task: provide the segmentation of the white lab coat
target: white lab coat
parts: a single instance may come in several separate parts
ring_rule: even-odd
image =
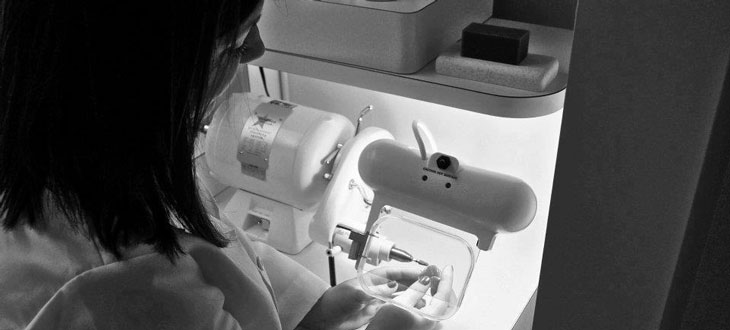
[[[178,236],[185,253],[173,263],[153,250],[151,246],[139,246],[123,252],[123,260],[118,261],[92,241],[71,230],[58,211],[50,215],[47,228],[37,230],[23,227],[7,232],[0,229],[0,329],[263,329],[294,329],[328,287],[322,280],[292,260],[263,244],[249,241],[242,232],[231,227],[229,222],[216,222],[224,234],[232,240],[228,247],[222,249],[181,231]]]

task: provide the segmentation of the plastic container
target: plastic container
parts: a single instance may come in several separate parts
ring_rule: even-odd
[[[424,219],[411,218],[403,214],[382,216],[371,228],[362,258],[373,255],[370,250],[379,248],[383,239],[394,243],[394,247],[408,252],[415,258],[428,262],[428,268],[415,262],[405,263],[393,259],[379,262],[375,265],[364,260],[358,263],[358,277],[363,290],[372,296],[418,314],[431,320],[444,320],[454,315],[460,307],[479,252],[475,245],[461,236],[461,232]],[[382,286],[394,277],[385,274],[390,269],[396,269],[422,276],[431,276],[429,287],[423,297],[423,302],[414,304],[405,303],[402,295],[411,293],[407,292],[414,279],[414,276],[397,279],[398,291],[393,294]],[[453,267],[452,285],[438,284],[447,279],[444,272],[448,266]],[[439,294],[438,290],[446,290]]]

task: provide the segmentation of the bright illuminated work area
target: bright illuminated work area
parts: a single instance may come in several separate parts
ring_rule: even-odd
[[[575,1],[551,5],[524,2],[523,6],[487,1],[402,1],[382,2],[330,0],[271,2],[264,9],[264,17],[259,24],[268,52],[250,66],[242,67],[231,90],[252,92],[223,101],[207,133],[205,147],[211,185],[224,212],[255,239],[267,242],[333,284],[356,276],[366,293],[430,319],[440,320],[440,329],[531,329],[540,277],[562,119],[573,46]],[[451,284],[455,295],[443,301],[429,290],[420,306],[404,304],[394,295],[382,295],[372,288],[379,282],[367,272],[393,266],[423,271],[453,269]],[[528,31],[520,63],[505,64],[506,60],[476,58],[464,55],[474,38],[482,45],[514,42],[504,48],[518,51],[524,31]],[[473,22],[486,23],[470,30],[465,28]],[[435,302],[446,305],[440,309],[428,307]],[[543,18],[529,10],[545,10]],[[565,182],[576,178],[565,173]],[[247,167],[259,172],[246,174]]]
[[[266,3],[259,27],[268,52],[260,59],[242,68],[207,127],[199,163],[223,213],[253,239],[263,241],[291,257],[333,285],[356,276],[365,293],[428,319],[440,321],[440,329],[513,329],[537,290],[548,214],[573,32],[569,29],[491,18],[493,3],[484,0],[451,2],[430,0],[381,2],[357,1],[291,1]],[[475,22],[498,33],[525,33],[525,40],[500,40],[524,51],[520,65],[460,56],[461,44],[468,42],[466,26]],[[404,301],[406,282],[395,294],[378,292],[378,285],[388,281],[377,272],[387,266],[432,273],[430,288],[416,305]],[[479,77],[459,73],[487,70]],[[446,280],[451,293],[438,293]],[[338,44],[341,39],[359,40],[355,43]],[[449,20],[435,19],[446,12]]]
[[[52,5],[34,1],[0,0],[0,212],[4,230],[0,239],[0,329],[318,329],[335,330],[730,329],[730,243],[730,19],[730,2],[722,0],[677,1],[479,0],[213,0],[143,9],[128,5]]]

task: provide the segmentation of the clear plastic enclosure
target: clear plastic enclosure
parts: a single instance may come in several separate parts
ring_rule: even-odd
[[[397,214],[381,216],[374,224],[370,230],[363,254],[357,268],[360,284],[367,293],[375,297],[433,320],[444,320],[454,315],[461,304],[478,255],[478,249],[462,237],[456,230],[423,218]],[[396,251],[403,251],[415,260],[425,261],[420,264],[416,261],[409,262],[402,257],[403,253],[396,255],[392,251],[389,257],[380,258],[374,262],[372,255],[378,255],[378,251],[391,244]]]
[[[321,0],[324,2],[366,8],[398,13],[407,14],[415,13],[422,10],[436,1],[434,0],[422,0],[400,1],[379,1],[357,0]]]

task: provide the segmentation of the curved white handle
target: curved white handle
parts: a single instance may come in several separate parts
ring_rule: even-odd
[[[431,132],[423,122],[416,120],[414,120],[412,124],[412,128],[417,142],[419,147],[421,158],[423,160],[428,160],[429,156],[437,151],[437,148]]]

